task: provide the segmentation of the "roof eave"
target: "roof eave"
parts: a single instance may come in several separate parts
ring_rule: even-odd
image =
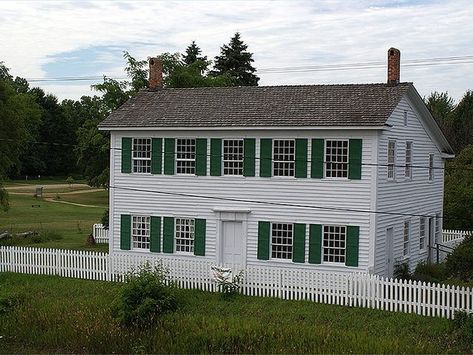
[[[265,130],[382,130],[388,127],[384,124],[383,125],[351,126],[344,125],[336,126],[242,126],[220,127],[198,127],[194,126],[190,127],[161,127],[157,126],[151,127],[138,126],[132,127],[122,127],[102,126],[98,126],[98,131],[148,131],[152,130],[167,131],[224,131],[251,130],[258,130],[256,131]]]

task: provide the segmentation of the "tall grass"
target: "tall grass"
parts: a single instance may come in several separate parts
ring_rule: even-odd
[[[178,290],[178,297],[180,304],[179,311],[163,316],[156,325],[148,329],[124,328],[111,315],[111,305],[123,286],[119,284],[41,276],[10,274],[0,274],[0,300],[5,297],[20,300],[0,315],[0,352],[125,353],[200,353],[204,352],[221,353],[374,353],[427,353],[472,351],[453,335],[449,320],[373,310],[324,305],[303,301],[286,301],[274,299],[238,296],[228,301],[222,299],[220,295],[193,290]]]

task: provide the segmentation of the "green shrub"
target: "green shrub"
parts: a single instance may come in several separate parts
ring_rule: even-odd
[[[407,280],[411,279],[411,277],[409,269],[409,264],[406,262],[401,262],[403,263],[398,263],[394,265],[394,270],[393,274],[394,278],[399,279]]]
[[[454,330],[458,335],[458,337],[463,344],[468,344],[471,346],[473,342],[473,314],[462,311],[456,311],[452,323]]]
[[[415,270],[411,278],[418,281],[439,283],[444,282],[447,278],[445,264],[443,263],[438,264],[422,262],[417,265]]]
[[[177,302],[173,285],[169,283],[167,270],[161,266],[153,268],[147,263],[136,271],[131,272],[126,275],[126,282],[119,296],[115,301],[113,308],[113,316],[126,326],[150,326],[163,314],[177,310]]]
[[[0,315],[5,314],[9,312],[14,308],[20,304],[22,303],[24,297],[22,295],[15,293],[9,293],[5,295],[0,295]]]
[[[446,263],[446,271],[448,276],[460,279],[460,280],[465,281],[473,280],[473,236],[468,236],[459,244],[451,254],[447,256]]]
[[[107,208],[104,212],[102,217],[101,220],[101,224],[106,228],[110,227],[109,226],[109,209]]]

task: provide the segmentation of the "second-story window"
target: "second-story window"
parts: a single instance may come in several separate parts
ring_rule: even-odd
[[[244,144],[242,139],[223,139],[223,175],[243,175],[243,162]]]
[[[325,160],[326,164],[325,175],[327,177],[331,177],[344,178],[348,177],[348,140],[326,140],[325,155]]]
[[[410,179],[411,177],[412,179],[412,142],[408,141],[406,143],[406,151],[405,170],[405,177]]]
[[[275,139],[273,147],[273,176],[294,176],[295,160],[295,140],[281,140]]]
[[[429,181],[433,181],[434,177],[434,154],[429,154],[429,171],[428,169],[429,177]]]
[[[396,143],[393,139],[388,142],[387,169],[387,177],[390,181],[395,179],[395,167],[396,147]]]
[[[133,141],[132,159],[133,165],[133,173],[151,173],[151,139],[147,138],[134,138]]]
[[[196,144],[195,139],[191,139],[185,138],[187,139],[176,139],[176,174],[195,174],[195,160]]]

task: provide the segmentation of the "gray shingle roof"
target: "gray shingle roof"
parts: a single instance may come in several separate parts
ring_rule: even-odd
[[[412,83],[402,83],[396,86],[389,86],[385,84],[316,85],[294,86],[225,87],[221,88],[169,88],[152,91],[143,90],[115,111],[98,126],[102,128],[137,127],[260,127],[275,126],[279,127],[300,126],[382,126]]]

